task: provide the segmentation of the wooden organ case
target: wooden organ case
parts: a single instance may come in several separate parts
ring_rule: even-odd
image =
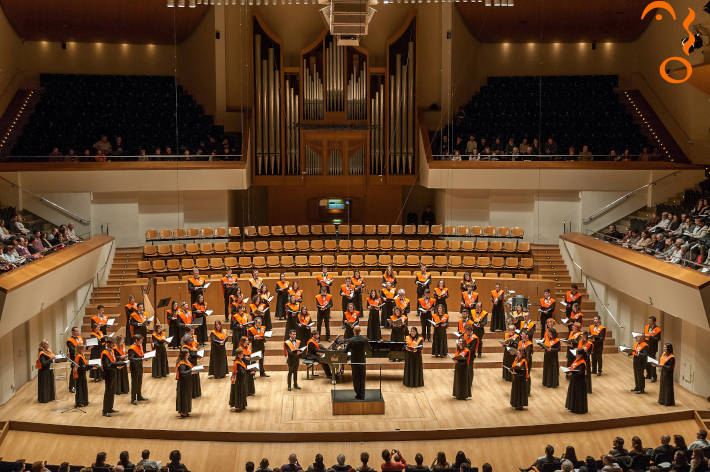
[[[253,168],[254,184],[284,184],[299,185],[306,181],[336,184],[347,178],[349,183],[358,184],[375,183],[410,184],[416,174],[417,122],[415,93],[416,77],[416,18],[412,13],[398,33],[385,45],[386,67],[370,67],[369,52],[362,47],[337,45],[337,40],[326,31],[301,51],[299,65],[284,66],[280,39],[271,33],[258,16],[254,15],[253,40],[254,67]]]

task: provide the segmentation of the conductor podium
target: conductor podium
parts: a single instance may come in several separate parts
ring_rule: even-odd
[[[332,401],[332,415],[373,415],[385,413],[385,404],[381,389],[365,389],[365,399],[356,399],[354,390],[346,389],[334,389],[331,391]]]

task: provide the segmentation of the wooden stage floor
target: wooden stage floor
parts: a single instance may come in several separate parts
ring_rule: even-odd
[[[451,396],[453,369],[428,369],[424,371],[425,386],[416,390],[402,386],[400,372],[390,371],[381,383],[387,411],[381,416],[332,416],[330,400],[331,383],[322,375],[314,380],[306,380],[304,373],[299,373],[302,391],[286,391],[286,372],[272,372],[269,378],[256,378],[256,397],[249,397],[247,410],[238,414],[228,409],[229,379],[215,380],[202,375],[202,397],[193,401],[192,417],[179,420],[175,411],[175,381],[173,375],[164,379],[154,379],[144,375],[143,394],[151,400],[133,407],[127,395],[117,396],[115,406],[120,412],[107,419],[100,414],[104,383],[90,383],[90,404],[86,414],[76,411],[60,412],[73,405],[74,396],[67,391],[65,380],[57,381],[58,400],[48,404],[36,403],[36,380],[22,387],[13,398],[0,408],[0,421],[13,421],[13,428],[37,432],[154,439],[221,441],[264,441],[268,442],[315,441],[446,439],[577,431],[690,419],[694,410],[707,410],[708,404],[706,400],[676,385],[676,407],[665,407],[657,404],[658,384],[647,383],[647,395],[637,395],[629,391],[633,384],[631,360],[620,354],[605,355],[605,375],[593,378],[593,394],[589,396],[589,413],[585,415],[570,414],[564,407],[567,383],[563,380],[559,389],[546,389],[540,385],[541,368],[532,371],[533,387],[528,410],[514,411],[509,406],[510,383],[502,381],[500,369],[480,369],[475,372],[472,400],[458,401]],[[378,380],[375,372],[368,376],[368,388],[376,388]],[[352,388],[347,380],[337,388]]]

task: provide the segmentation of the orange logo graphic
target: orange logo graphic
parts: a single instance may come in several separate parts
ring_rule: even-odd
[[[660,65],[659,70],[660,76],[667,82],[673,84],[678,84],[686,81],[692,76],[692,66],[687,59],[681,56],[674,56],[665,59]],[[688,34],[688,39],[682,47],[685,54],[689,57],[690,49],[695,43],[695,35],[688,29],[695,18],[695,13],[693,9],[688,8],[689,12],[687,16],[682,23],[684,28]],[[646,6],[641,16],[642,21],[650,11],[657,8],[662,9],[668,12],[674,21],[677,19],[676,14],[672,6],[667,1],[653,1]],[[673,61],[681,63],[685,68],[686,72],[684,77],[677,79],[670,76],[667,71],[667,65]],[[655,18],[658,22],[664,18],[660,13],[656,13]]]

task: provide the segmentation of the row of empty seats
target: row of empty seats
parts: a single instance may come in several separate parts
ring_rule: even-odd
[[[486,278],[544,279],[541,274],[535,274],[517,273],[469,272],[473,279]],[[187,281],[190,275],[150,275],[152,279],[159,281],[172,282]],[[290,280],[294,278],[307,278],[316,277],[320,272],[301,271],[299,272],[283,272],[286,278]],[[465,272],[442,271],[430,271],[431,277],[451,277],[462,278]],[[384,271],[374,270],[360,270],[361,277],[381,277]],[[332,277],[340,277],[354,276],[354,270],[347,270],[338,272],[328,272]],[[221,272],[207,275],[209,281],[219,281],[222,276]],[[397,276],[413,276],[412,271],[406,270],[401,270],[397,272]],[[136,285],[146,285],[150,278],[140,278],[136,280]],[[239,279],[245,281],[251,277],[251,273],[245,272],[239,275]],[[279,276],[282,272],[272,272],[264,275],[274,278]]]
[[[143,249],[145,257],[164,257],[190,255],[235,254],[298,252],[339,252],[362,251],[376,252],[403,251],[463,252],[524,253],[530,252],[530,243],[516,240],[512,241],[486,240],[436,240],[428,239],[418,240],[388,239],[378,240],[374,239],[309,240],[283,241],[278,240],[266,241],[239,241],[204,243],[145,245]]]
[[[329,255],[265,256],[247,257],[249,256],[223,258],[218,257],[208,258],[159,259],[139,261],[138,272],[143,274],[190,271],[196,268],[203,270],[222,270],[226,267],[241,270],[262,269],[282,269],[298,267],[305,268],[338,267],[359,268],[363,267],[374,268],[385,268],[389,265],[396,267],[417,267],[420,263],[438,269],[459,268],[529,270],[533,268],[533,258],[473,256],[448,256],[389,255],[359,254],[349,255],[342,254],[337,256]]]
[[[146,229],[146,242],[188,239],[252,238],[308,237],[312,236],[333,237],[356,236],[360,235],[401,236],[466,237],[511,238],[523,238],[524,230],[519,227],[474,226],[432,225],[338,225],[327,224],[323,225],[250,226],[242,227],[217,227],[162,229]]]

